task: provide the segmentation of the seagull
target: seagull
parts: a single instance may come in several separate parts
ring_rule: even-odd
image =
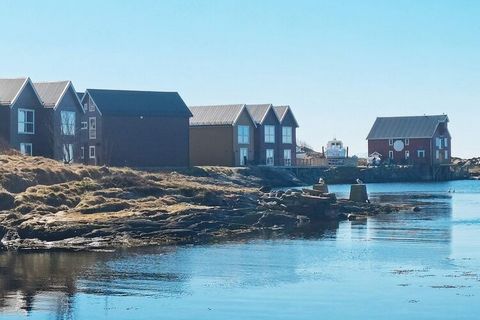
[[[321,176],[318,181],[319,184],[325,184],[325,182],[323,178]]]
[[[356,180],[357,185],[358,184],[363,184],[363,181],[358,178]]]

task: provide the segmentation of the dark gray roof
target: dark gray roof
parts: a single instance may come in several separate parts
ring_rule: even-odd
[[[377,118],[366,140],[381,139],[408,138],[431,138],[434,134],[440,122],[448,122],[448,118],[447,115],[426,115],[422,116],[389,117],[381,117]]]
[[[102,114],[103,115],[130,116],[180,116],[191,117],[191,112],[177,92],[132,91],[121,90],[87,89],[86,93],[88,93]]]
[[[37,82],[33,84],[36,90],[43,102],[45,107],[55,107],[57,103],[63,95],[67,89],[70,83],[69,81],[59,81],[55,82]]]
[[[299,127],[298,123],[296,119],[291,110],[290,106],[286,105],[282,105],[284,106],[273,106],[273,109],[279,121],[282,122],[285,117],[288,113],[290,111],[294,120],[296,127]]]
[[[199,106],[194,106],[190,107],[193,116],[190,120],[190,125],[193,126],[220,125],[234,125],[242,112],[245,108],[245,104],[234,104],[230,105],[221,105]]]
[[[26,82],[27,82],[28,78],[18,78],[14,79],[0,79],[0,105],[10,105],[23,87]]]
[[[256,124],[262,124],[264,120],[272,105],[270,104],[254,104],[252,105],[246,105],[246,107],[252,118]]]

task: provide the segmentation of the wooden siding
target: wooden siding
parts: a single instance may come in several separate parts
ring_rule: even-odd
[[[235,166],[233,142],[234,140],[234,131],[237,127],[227,126],[192,126],[190,129],[190,164],[193,166],[204,166],[208,165],[223,166]]]

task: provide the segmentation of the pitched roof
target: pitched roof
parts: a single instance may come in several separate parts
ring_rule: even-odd
[[[69,81],[59,81],[55,82],[37,82],[33,84],[43,102],[45,107],[55,107],[61,98],[62,98],[70,83]]]
[[[22,88],[23,88],[28,80],[28,78],[18,78],[14,79],[0,79],[0,105],[6,105],[8,106],[12,104]]]
[[[290,106],[286,105],[282,105],[284,106],[273,106],[273,109],[277,117],[280,122],[284,122],[283,121],[285,117],[288,113],[289,112],[291,113],[294,121],[296,125],[296,127],[299,127],[298,123],[296,119],[291,110]]]
[[[246,105],[246,107],[252,118],[256,124],[262,124],[272,106],[271,104],[255,104],[251,105]]]
[[[381,117],[377,118],[366,140],[379,139],[410,138],[430,138],[434,135],[439,123],[449,121],[447,115],[426,115],[422,116],[389,117]]]
[[[76,92],[77,95],[79,100],[81,101],[85,93],[86,92]]]
[[[190,107],[193,116],[190,120],[190,125],[193,126],[220,125],[234,125],[241,114],[245,108],[245,104],[234,104],[230,105],[221,105],[199,106],[194,106]]]
[[[180,96],[177,92],[164,92],[142,91],[93,89],[87,89],[86,93],[88,93],[93,100],[95,104],[103,115],[132,116],[180,116],[191,117],[192,114]]]

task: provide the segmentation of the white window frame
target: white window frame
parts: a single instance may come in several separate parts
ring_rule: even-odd
[[[274,155],[275,157],[274,149],[269,148],[265,150],[266,158],[266,165],[271,166],[275,165],[274,164]],[[271,153],[271,157],[269,157],[269,153]]]
[[[88,111],[88,103],[84,103],[83,108],[85,112]]]
[[[96,159],[96,147],[94,146],[89,146],[89,159]],[[93,151],[93,156],[92,153],[92,149]]]
[[[389,146],[393,146],[393,139],[389,139]]]
[[[436,150],[435,155],[436,160],[439,160],[440,158],[440,150]]]
[[[436,145],[437,149],[442,149],[442,141],[443,139],[437,137],[436,140]]]
[[[86,121],[82,121],[81,124],[81,130],[87,130],[88,128],[88,122]]]
[[[448,148],[448,138],[444,138],[444,147],[447,148]]]
[[[410,157],[410,153],[409,150],[406,150],[405,153],[405,158],[407,161]]]
[[[389,159],[392,159],[393,161],[394,157],[394,153],[391,149],[389,152]]]
[[[265,125],[264,128],[264,142],[267,143],[275,143],[275,126],[273,125]]]
[[[250,142],[250,126],[246,125],[238,125],[237,128],[237,136],[238,144],[249,144]]]
[[[422,159],[426,157],[426,155],[425,150],[421,149],[419,150],[417,150],[417,156],[418,158],[422,158]]]
[[[292,141],[293,130],[291,126],[282,126],[282,143],[287,144],[291,144],[293,140]]]
[[[89,98],[89,111],[91,112],[95,112],[95,106],[92,99],[91,98],[90,96]]]
[[[33,144],[31,143],[20,143],[20,152],[24,155],[28,156],[32,156],[33,154]],[[30,154],[28,154],[24,151],[26,151],[25,147],[28,146],[30,147]]]
[[[73,111],[61,111],[60,114],[61,130],[61,134],[67,136],[75,136],[76,124],[76,113]],[[67,123],[63,123],[64,120],[67,119],[67,115],[72,116],[73,114],[73,123],[69,124]]]
[[[247,165],[248,159],[248,148],[244,147],[241,147],[239,151],[240,163],[241,166],[243,166]],[[245,158],[246,156],[246,162],[245,160],[244,156]]]
[[[449,158],[448,150],[445,150],[444,152],[445,160],[448,160]]]
[[[408,139],[405,139],[405,145],[408,146],[409,146],[410,142],[410,139],[406,138]]]
[[[291,166],[292,164],[292,150],[290,149],[284,149],[284,165],[287,166]],[[288,157],[286,156],[287,154],[288,156]]]
[[[85,159],[85,147],[83,146],[82,145],[81,150],[80,157],[82,160]]]
[[[89,123],[88,121],[89,129],[89,139],[96,139],[96,126],[97,122],[96,121],[96,117],[89,117]],[[93,126],[91,125],[94,124]],[[93,123],[92,121],[93,119]]]
[[[35,134],[35,110],[31,109],[19,108],[17,114],[17,125],[18,133],[21,134]],[[33,125],[32,126],[32,131],[25,131],[25,126],[29,124]],[[25,113],[24,118],[25,120],[22,122],[20,122],[20,114],[24,112]],[[27,115],[28,113],[32,113],[32,122],[27,121],[28,116]],[[21,129],[21,124],[23,125],[23,129]]]

